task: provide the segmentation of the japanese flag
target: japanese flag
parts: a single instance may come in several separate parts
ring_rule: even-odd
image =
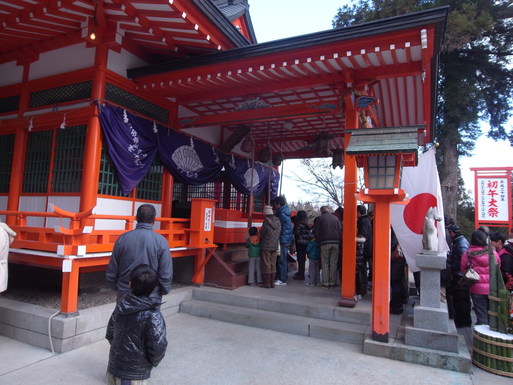
[[[410,199],[408,204],[391,204],[391,222],[393,229],[405,256],[408,264],[412,272],[420,271],[415,262],[415,256],[423,251],[422,240],[422,233],[425,215],[430,207],[437,207],[438,213],[442,221],[437,221],[438,243],[438,255],[445,256],[448,250],[448,246],[445,238],[444,215],[440,183],[435,158],[435,150],[432,148],[420,156],[417,167],[405,167],[402,174],[401,187],[408,195]]]

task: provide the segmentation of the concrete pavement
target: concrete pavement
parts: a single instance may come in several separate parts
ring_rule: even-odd
[[[359,345],[328,341],[206,319],[180,313],[167,318],[169,347],[166,356],[160,365],[152,373],[151,384],[208,385],[239,385],[276,384],[285,385],[320,384],[324,385],[388,384],[440,385],[444,384],[465,385],[511,385],[511,379],[495,375],[473,367],[473,374],[466,374],[365,355]],[[107,341],[102,341],[62,354],[57,354],[0,336],[0,385],[35,384],[39,385],[62,384],[85,385],[104,384],[109,346]]]

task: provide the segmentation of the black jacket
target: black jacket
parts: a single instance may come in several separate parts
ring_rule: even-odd
[[[166,328],[165,321],[160,311],[156,309],[156,305],[147,297],[138,297],[129,293],[119,302],[110,319],[107,328],[106,337],[111,344],[107,371],[118,378],[130,380],[141,380],[149,378],[152,368],[157,366],[163,358],[167,349]]]
[[[357,218],[357,236],[365,238],[364,247],[364,257],[367,259],[371,259],[373,250],[373,230],[372,223],[369,217],[367,215]]]
[[[312,233],[311,229],[309,225],[306,221],[302,221],[294,224],[294,230],[293,228],[294,237],[296,244],[303,245],[307,246],[312,237]]]
[[[316,238],[320,245],[329,244],[339,244],[342,236],[342,229],[341,224],[338,218],[334,215],[328,212],[324,212],[319,216],[316,219],[314,223],[314,230]]]

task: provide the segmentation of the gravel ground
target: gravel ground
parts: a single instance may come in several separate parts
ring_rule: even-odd
[[[2,293],[2,297],[9,299],[37,305],[55,310],[59,310],[61,305],[61,273],[58,271],[47,269],[22,266],[14,266],[9,268],[9,276],[8,289]],[[78,302],[78,310],[82,310],[88,308],[114,302],[116,301],[116,292],[112,290],[106,281],[104,271],[83,273],[80,275]],[[177,283],[173,282],[172,287],[177,288],[185,285],[182,283]]]

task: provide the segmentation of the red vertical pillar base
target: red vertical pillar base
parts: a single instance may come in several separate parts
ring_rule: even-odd
[[[358,301],[353,297],[354,298],[345,298],[343,297],[339,300],[338,305],[338,306],[342,307],[353,308],[355,307]]]
[[[205,249],[200,249],[196,255],[195,254],[194,273],[192,278],[192,282],[196,284],[202,284],[204,281],[204,267],[205,253]]]
[[[63,260],[63,268],[61,300],[61,312],[69,315],[73,315],[78,313],[78,298],[79,276],[79,266],[72,260],[66,259],[68,260]]]
[[[379,334],[373,331],[372,335],[372,339],[375,341],[379,342],[388,343],[389,341],[389,333],[381,334]]]

